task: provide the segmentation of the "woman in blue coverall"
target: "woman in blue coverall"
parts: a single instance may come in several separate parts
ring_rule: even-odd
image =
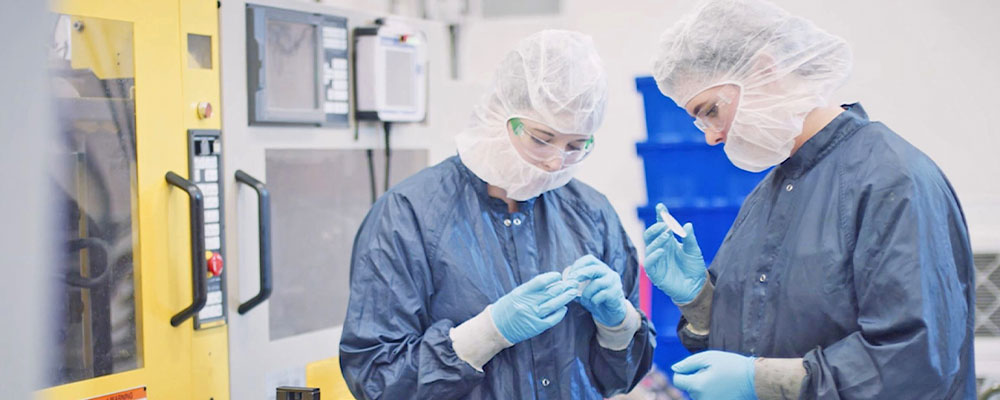
[[[646,230],[646,270],[652,282],[679,304],[683,317],[677,329],[684,345],[697,353],[674,365],[675,384],[697,399],[975,399],[975,378],[973,358],[974,268],[964,215],[951,185],[935,163],[880,122],[871,122],[861,105],[829,106],[829,95],[845,81],[852,65],[851,51],[844,41],[762,0],[712,0],[704,3],[663,34],[653,70],[661,91],[687,109],[711,146],[721,143],[732,164],[751,172],[774,168],[749,195],[707,272],[691,224],[684,225],[686,235],[679,241],[663,221]]]
[[[602,121],[607,92],[606,75],[589,37],[573,32],[548,30],[526,38],[500,63],[492,87],[475,109],[472,123],[456,137],[458,155],[424,170],[391,189],[376,202],[357,234],[352,257],[349,305],[340,346],[341,369],[353,395],[360,399],[600,399],[631,390],[650,368],[655,334],[646,318],[636,310],[638,269],[635,251],[606,197],[572,177],[578,165],[594,147],[594,133]]]

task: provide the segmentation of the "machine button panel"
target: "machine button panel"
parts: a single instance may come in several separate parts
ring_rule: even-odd
[[[189,132],[190,166],[190,176],[202,193],[205,211],[204,220],[205,268],[207,292],[207,301],[205,307],[195,316],[195,329],[204,329],[206,324],[213,326],[225,321],[225,317],[224,246],[223,240],[225,227],[223,207],[224,202],[221,178],[223,174],[221,170],[221,136],[218,130],[193,130]]]
[[[324,97],[322,107],[326,115],[325,125],[336,126],[346,126],[348,115],[350,111],[350,81],[348,69],[348,39],[347,20],[341,17],[329,16],[324,16],[321,29],[323,38],[322,43],[323,70],[322,81]]]

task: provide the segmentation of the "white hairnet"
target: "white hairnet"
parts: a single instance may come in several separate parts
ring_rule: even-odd
[[[560,133],[593,134],[602,123],[607,95],[606,73],[590,37],[581,33],[561,30],[546,30],[534,34],[520,41],[516,48],[509,52],[497,68],[491,90],[485,95],[475,109],[471,124],[456,137],[456,144],[463,163],[479,177],[488,183],[506,190],[508,197],[517,200],[525,200],[568,183],[575,170],[574,166],[555,172],[547,172],[522,159],[510,141],[506,123],[512,117],[527,118],[546,125]]]
[[[815,97],[825,103],[829,96],[845,81],[851,70],[852,58],[850,49],[845,41],[822,30],[806,19],[793,16],[769,2],[762,0],[710,0],[703,3],[662,35],[653,69],[659,89],[683,107],[690,99],[705,89],[722,82],[737,82],[747,91],[780,81],[782,94],[791,97]]]
[[[764,0],[707,0],[662,35],[653,69],[659,89],[683,107],[702,91],[723,84],[732,84],[741,88],[734,119],[726,139],[725,152],[734,165],[749,171],[760,171],[783,161],[790,156],[796,137],[801,134],[806,115],[815,108],[826,106],[833,91],[841,86],[850,73],[852,61],[850,48],[845,41],[818,28],[810,21],[794,16]]]

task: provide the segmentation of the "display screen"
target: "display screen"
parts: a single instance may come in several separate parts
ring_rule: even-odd
[[[315,25],[277,20],[268,20],[267,25],[267,47],[265,63],[268,106],[274,109],[299,110],[317,108],[316,81],[317,34]]]
[[[415,107],[416,101],[416,86],[414,69],[415,67],[415,54],[412,50],[388,48],[386,51],[385,64],[386,81],[385,90],[385,96],[386,106],[392,108],[411,108]]]

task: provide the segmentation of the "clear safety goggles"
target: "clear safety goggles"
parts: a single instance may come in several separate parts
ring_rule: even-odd
[[[571,165],[579,163],[592,152],[594,145],[594,136],[578,135],[567,135],[549,132],[536,131],[526,126],[521,118],[516,117],[508,120],[514,146],[524,155],[533,161],[542,162],[547,162],[557,159],[561,159],[563,165]]]
[[[695,110],[695,126],[703,132],[710,132],[720,133],[728,130],[733,122],[740,102],[741,88],[735,84],[721,84],[723,85],[714,86],[719,88],[715,98],[711,101]],[[711,90],[711,88],[705,90]]]

